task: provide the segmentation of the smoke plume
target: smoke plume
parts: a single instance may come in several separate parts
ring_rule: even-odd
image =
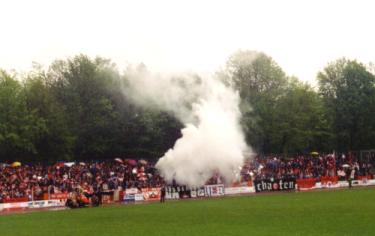
[[[215,78],[202,78],[195,76],[174,77],[170,76],[154,76],[146,71],[137,72],[128,74],[128,90],[126,94],[138,105],[149,106],[169,112],[179,119],[184,125],[181,138],[177,140],[173,148],[167,151],[159,160],[156,167],[167,182],[175,181],[179,184],[191,186],[202,186],[209,178],[218,173],[228,182],[235,179],[244,161],[244,152],[248,150],[240,124],[241,114],[239,108],[240,99],[238,93]]]

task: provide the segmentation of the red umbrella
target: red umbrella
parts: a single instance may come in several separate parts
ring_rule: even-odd
[[[55,167],[59,167],[60,168],[65,166],[65,163],[63,162],[58,162],[60,163],[56,163],[55,166]]]
[[[128,159],[127,162],[128,164],[133,166],[137,165],[137,161],[133,159]]]

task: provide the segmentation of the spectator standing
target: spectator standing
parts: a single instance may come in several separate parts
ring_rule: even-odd
[[[160,202],[163,203],[165,202],[165,197],[166,191],[165,186],[164,184],[161,188],[161,191]]]

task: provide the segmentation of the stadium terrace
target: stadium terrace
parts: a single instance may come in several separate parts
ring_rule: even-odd
[[[215,188],[203,189],[194,189],[180,186],[176,183],[166,183],[159,174],[153,163],[142,160],[123,160],[118,158],[114,160],[99,162],[58,163],[54,165],[42,165],[38,164],[26,165],[20,165],[0,164],[0,203],[22,202],[54,199],[58,198],[65,199],[73,192],[78,190],[87,194],[102,193],[110,193],[111,197],[99,199],[103,202],[130,200],[144,197],[139,195],[147,189],[150,198],[154,195],[160,200],[160,189],[167,185],[167,198],[172,199],[190,197],[209,191],[213,193],[217,191],[232,193],[241,193],[241,187],[255,187],[255,192],[268,191],[276,191],[313,188],[317,186],[335,186],[340,181],[345,183],[349,180],[354,181],[361,181],[375,179],[371,163],[358,161],[354,155],[320,155],[316,156],[310,155],[302,155],[291,158],[284,158],[276,156],[258,157],[246,161],[241,171],[241,175],[238,181],[230,183],[226,183],[219,173],[215,173],[207,182],[207,186],[222,186],[219,190]],[[246,193],[252,191],[242,190]]]

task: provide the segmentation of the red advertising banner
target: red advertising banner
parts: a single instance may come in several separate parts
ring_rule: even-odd
[[[317,182],[315,178],[310,178],[306,179],[297,179],[296,183],[298,184],[298,188],[301,189],[310,189],[314,187],[315,187],[316,183]]]
[[[324,185],[331,184],[329,185],[336,184],[338,183],[338,176],[324,176],[319,180],[321,180],[321,184]]]
[[[108,204],[113,202],[113,195],[102,195],[102,203],[104,204]]]
[[[11,203],[26,202],[30,200],[26,197],[22,198],[18,198],[4,199],[3,202],[6,203]]]
[[[160,188],[143,188],[142,191],[143,197],[145,201],[156,201],[160,200]]]
[[[68,198],[68,193],[61,193],[49,194],[48,196],[48,193],[44,193],[43,198],[45,200],[51,200],[49,199],[53,200],[51,199],[56,200],[64,200]]]
[[[371,176],[372,175],[367,175],[369,176],[358,176],[357,179],[360,180],[368,180],[372,179]]]

